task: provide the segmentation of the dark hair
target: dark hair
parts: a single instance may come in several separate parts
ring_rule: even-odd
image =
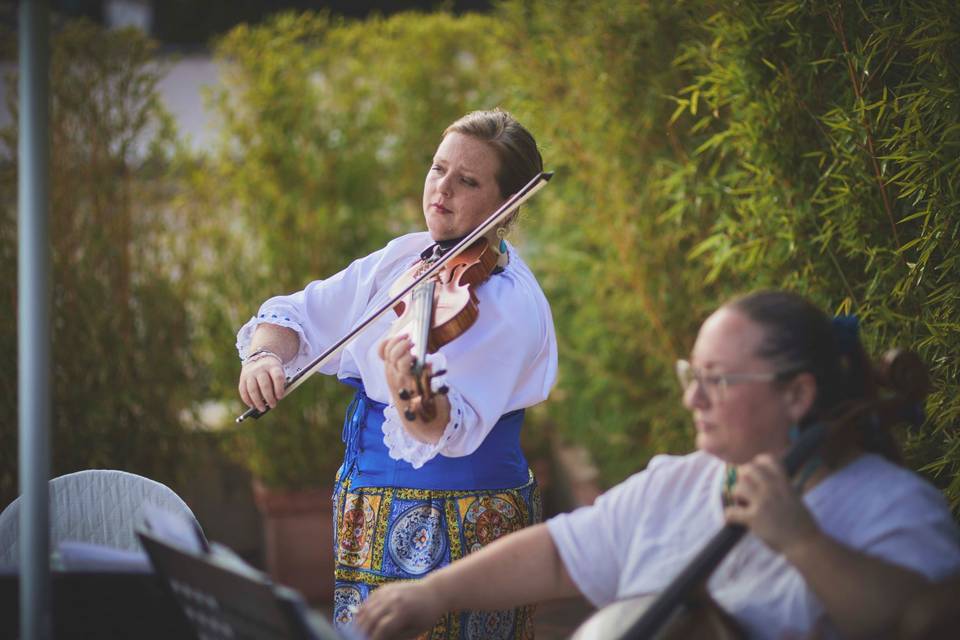
[[[502,197],[506,198],[516,192],[542,171],[543,165],[541,156],[534,138],[512,115],[501,109],[497,108],[492,110],[475,111],[467,114],[454,122],[444,130],[443,135],[455,132],[470,136],[488,143],[495,151],[501,163],[496,178]]]
[[[800,429],[816,420],[829,416],[847,402],[874,399],[877,392],[873,368],[856,334],[847,327],[841,327],[816,306],[801,296],[790,292],[775,290],[760,290],[731,300],[725,306],[740,312],[764,328],[765,336],[757,354],[775,363],[779,369],[793,373],[810,372],[817,384],[817,395],[811,410],[800,421]],[[876,451],[898,463],[901,459],[897,445],[887,432],[878,433],[876,429],[865,429],[861,448]]]

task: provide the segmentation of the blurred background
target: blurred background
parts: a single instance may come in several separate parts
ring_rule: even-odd
[[[554,180],[523,212],[514,238],[551,301],[560,343],[560,380],[549,401],[530,412],[525,444],[554,510],[591,500],[596,491],[640,470],[654,453],[690,451],[693,438],[672,371],[706,314],[731,294],[765,286],[789,287],[832,311],[858,314],[866,347],[877,355],[893,345],[917,350],[931,368],[934,383],[922,429],[898,432],[910,465],[941,487],[960,514],[960,250],[960,6],[953,0],[847,2],[663,0],[504,0],[497,2],[230,2],[54,1],[51,78],[54,403],[53,475],[88,468],[121,468],[167,483],[191,505],[210,538],[226,543],[258,566],[289,562],[271,556],[265,541],[300,530],[319,535],[303,514],[326,503],[342,450],[340,432],[348,391],[329,378],[310,381],[267,417],[238,426],[236,332],[264,299],[333,273],[399,234],[422,228],[421,183],[444,126],[469,110],[500,106],[513,112],[537,137]],[[16,2],[0,2],[0,293],[10,308],[0,316],[0,508],[17,496],[16,187],[17,159]]]

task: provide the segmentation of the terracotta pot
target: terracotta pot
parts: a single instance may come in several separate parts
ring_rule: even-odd
[[[332,488],[314,488],[295,491],[269,488],[254,480],[253,487],[254,499],[263,520],[266,570],[276,582],[296,589],[312,604],[321,604],[333,601],[334,572]]]

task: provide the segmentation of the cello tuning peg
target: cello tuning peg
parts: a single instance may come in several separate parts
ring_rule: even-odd
[[[416,419],[416,413],[411,410],[411,409],[408,408],[404,410],[404,417],[409,421],[415,421]]]
[[[442,385],[437,389],[437,393],[438,393],[442,395],[446,395],[449,391],[449,387],[446,385]]]
[[[437,376],[441,376],[446,374],[448,370],[444,369],[440,369],[442,370],[439,370],[432,375]]]
[[[400,390],[398,394],[399,398],[405,401],[410,400],[412,396],[411,392],[405,388]]]

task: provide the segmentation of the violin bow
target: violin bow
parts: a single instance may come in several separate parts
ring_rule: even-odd
[[[284,388],[284,395],[299,387],[304,381],[340,352],[373,323],[383,315],[392,309],[395,304],[422,282],[438,273],[446,263],[459,255],[477,239],[485,235],[515,211],[545,185],[553,177],[553,172],[540,172],[523,187],[509,198],[482,223],[468,234],[400,292],[388,301],[312,361],[298,373],[287,381]],[[257,419],[271,410],[269,406],[263,411],[252,407],[236,418],[236,423],[240,423],[249,418]]]

